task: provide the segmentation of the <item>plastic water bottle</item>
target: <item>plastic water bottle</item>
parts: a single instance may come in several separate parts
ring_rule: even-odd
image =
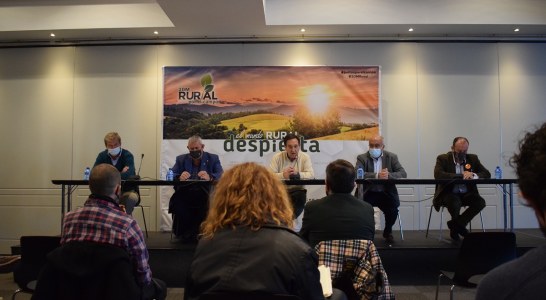
[[[173,181],[174,179],[174,174],[171,168],[169,168],[169,169],[166,176],[166,180],[169,181]]]
[[[84,180],[89,180],[90,175],[90,171],[91,172],[89,167],[85,167],[87,168],[84,171],[83,181]]]
[[[357,170],[357,179],[363,179],[364,177],[364,171],[362,167],[359,167]]]
[[[495,179],[502,179],[502,171],[500,167],[501,166],[497,166],[495,170]]]

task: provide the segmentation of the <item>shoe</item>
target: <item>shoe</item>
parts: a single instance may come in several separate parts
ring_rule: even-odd
[[[447,222],[447,225],[450,231],[450,236],[453,241],[458,241],[460,240],[459,233],[457,229],[457,226],[453,220],[451,220]]]
[[[391,244],[394,242],[394,238],[392,234],[392,232],[385,232],[384,230],[383,235],[384,239],[385,238],[386,243]]]

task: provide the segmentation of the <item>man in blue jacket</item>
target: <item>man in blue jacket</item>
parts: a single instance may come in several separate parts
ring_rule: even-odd
[[[210,190],[210,184],[184,184],[176,186],[175,192],[171,198],[169,204],[169,213],[173,213],[173,232],[177,238],[183,241],[196,241],[200,225],[206,217],[208,209],[208,201]],[[208,181],[218,180],[222,174],[223,170],[218,155],[212,154],[204,151],[204,145],[200,136],[194,135],[188,139],[188,147],[189,153],[177,156],[175,164],[172,169],[176,180],[183,181],[201,180]]]

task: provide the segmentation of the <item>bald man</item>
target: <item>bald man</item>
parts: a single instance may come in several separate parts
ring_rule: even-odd
[[[364,178],[389,179],[398,179],[407,177],[406,171],[400,163],[396,154],[384,150],[385,146],[383,137],[379,135],[375,135],[369,139],[369,151],[363,154],[357,155],[356,169],[362,167],[364,170]],[[384,184],[367,184],[361,185],[357,190],[357,198],[362,199],[372,205],[377,207],[384,213],[385,219],[385,225],[383,235],[387,243],[395,242],[392,233],[392,228],[397,219],[400,202],[398,192],[394,183],[386,183]]]

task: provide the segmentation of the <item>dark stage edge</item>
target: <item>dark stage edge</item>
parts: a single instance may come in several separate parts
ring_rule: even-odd
[[[451,242],[448,230],[443,230],[443,240],[438,240],[439,230],[429,231],[429,238],[425,237],[425,231],[404,231],[404,238],[403,242],[398,231],[393,232],[395,242],[391,245],[386,244],[380,232],[376,232],[375,243],[392,285],[436,285],[439,269],[453,270],[460,243]],[[154,277],[160,278],[166,282],[168,287],[184,287],[185,278],[195,250],[196,244],[184,243],[172,240],[170,232],[149,232],[149,237],[146,241],[150,256],[150,263]],[[546,240],[539,229],[515,229],[518,255],[521,255],[530,249],[546,243]]]

